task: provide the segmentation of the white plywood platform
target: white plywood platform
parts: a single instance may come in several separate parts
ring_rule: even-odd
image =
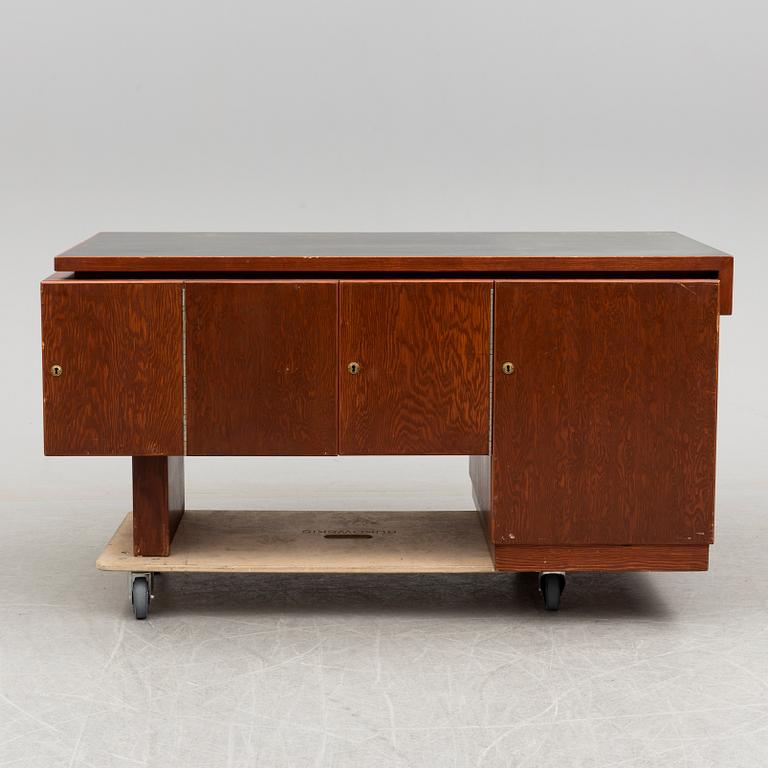
[[[487,572],[495,570],[477,511],[421,512],[365,512],[186,511],[172,542],[170,557],[134,557],[132,553],[132,515],[128,514],[97,561],[98,569],[116,571],[195,572],[315,572],[332,573]]]

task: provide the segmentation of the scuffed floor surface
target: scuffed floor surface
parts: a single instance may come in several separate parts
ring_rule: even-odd
[[[718,537],[709,573],[570,576],[559,615],[543,612],[532,575],[430,576],[247,576],[169,575],[159,579],[150,620],[137,623],[130,614],[125,576],[96,571],[93,562],[125,511],[114,503],[4,504],[0,591],[0,766],[51,768],[71,766],[232,767],[503,766],[546,768],[619,767],[766,768],[768,755],[768,525],[761,495],[720,489]]]

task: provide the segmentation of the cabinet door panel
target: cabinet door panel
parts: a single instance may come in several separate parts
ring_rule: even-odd
[[[182,289],[180,283],[119,282],[118,283],[63,281],[44,282],[41,288],[43,352],[44,431],[45,453],[49,455],[177,455],[183,452],[182,399]],[[61,365],[61,376],[53,376],[50,369],[55,365]]]
[[[215,281],[186,283],[188,453],[192,455],[320,455],[337,453],[337,385],[336,376],[337,344],[337,283],[333,281]]]
[[[496,283],[493,463],[493,541],[499,544],[598,545],[710,544],[713,534],[718,323],[718,286],[716,281],[658,281],[500,281]],[[507,360],[515,365],[514,373],[504,376],[501,366]]]
[[[340,284],[339,445],[342,454],[487,454],[489,441],[490,313],[491,281],[443,281],[345,281]],[[352,375],[347,368],[350,362],[360,363],[359,373]]]

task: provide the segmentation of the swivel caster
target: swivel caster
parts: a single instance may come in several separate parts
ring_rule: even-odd
[[[559,611],[561,595],[565,587],[565,573],[559,572],[542,572],[539,576],[539,588],[542,594],[546,611]]]
[[[139,573],[131,572],[129,575],[130,597],[133,610],[136,619],[141,620],[146,619],[148,615],[150,602],[152,598],[153,573]]]

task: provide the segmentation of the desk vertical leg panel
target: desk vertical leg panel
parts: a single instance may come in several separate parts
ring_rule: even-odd
[[[134,456],[132,460],[133,484],[133,556],[169,556],[171,542],[184,512],[184,483],[183,456]]]

